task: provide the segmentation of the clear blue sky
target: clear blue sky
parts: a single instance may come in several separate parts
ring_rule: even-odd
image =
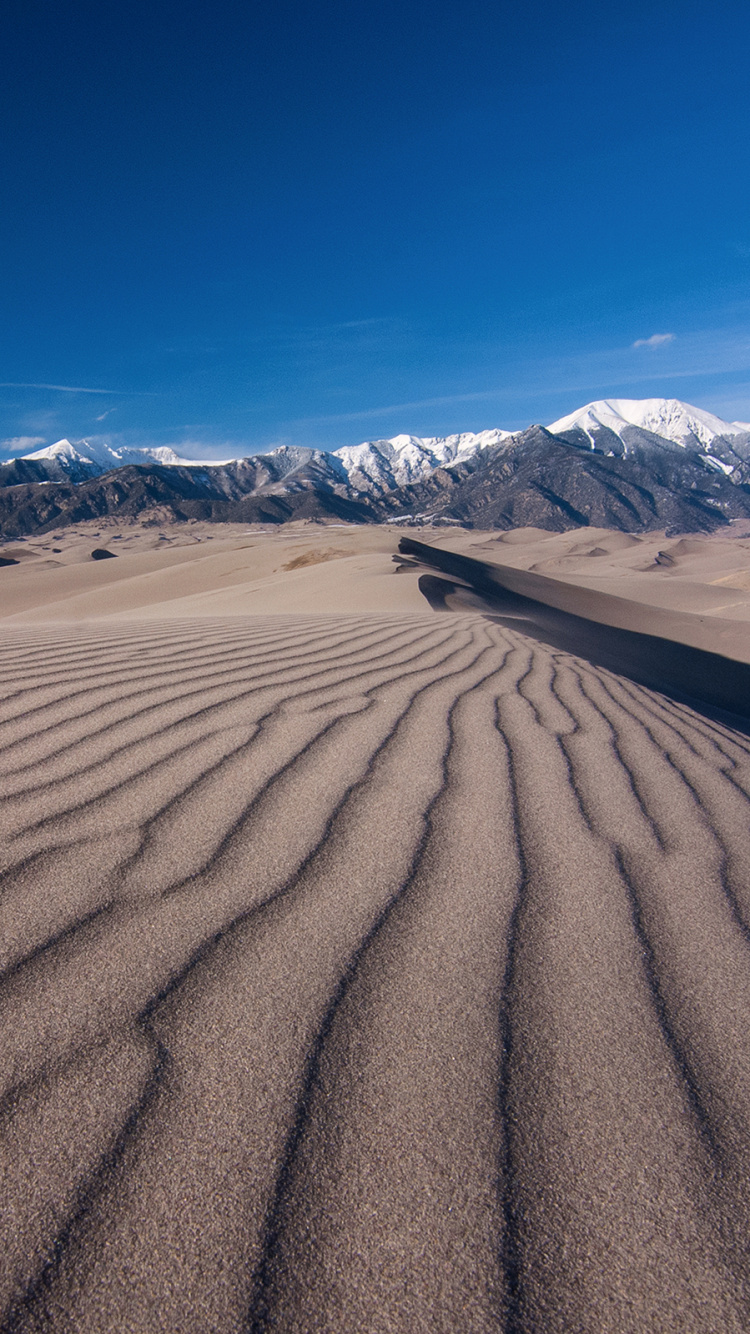
[[[90,3],[15,0],[2,37],[0,168],[1,333],[0,440],[27,443],[98,434],[117,442],[171,444],[194,456],[256,451],[282,442],[335,447],[402,431],[424,435],[550,420],[595,397],[674,395],[742,421],[750,419],[750,5],[733,3],[459,0],[316,0]]]

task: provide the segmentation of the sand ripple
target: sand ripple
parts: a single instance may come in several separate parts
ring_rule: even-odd
[[[0,647],[0,746],[3,769],[0,935],[2,1330],[105,1334],[120,1331],[441,1332],[743,1331],[750,1325],[750,749],[747,737],[631,682],[474,615],[347,615],[97,625],[4,631]]]

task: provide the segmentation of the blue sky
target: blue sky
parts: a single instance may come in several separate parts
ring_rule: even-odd
[[[193,457],[257,451],[283,442],[329,447],[404,431],[422,435],[551,420],[596,397],[675,395],[733,419],[750,420],[750,113],[747,87],[750,11],[746,3],[550,3],[338,2],[150,3],[50,5],[16,0],[1,54],[0,439],[7,454],[60,438],[102,435],[116,443],[171,444]]]

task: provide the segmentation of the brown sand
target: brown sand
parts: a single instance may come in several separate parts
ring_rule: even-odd
[[[149,568],[150,552],[134,552],[124,577],[116,560],[24,573],[0,630],[0,743],[3,759],[2,1009],[3,1330],[87,1334],[277,1331],[320,1333],[746,1331],[750,1320],[750,743],[747,737],[610,672],[474,614],[434,615],[418,592],[419,569],[397,571],[388,545],[339,531],[256,539],[280,547],[255,584],[310,605],[274,615],[237,610],[217,581],[232,567],[244,596],[251,581],[230,536],[217,554]],[[307,550],[345,547],[349,554],[280,573],[296,540]],[[181,574],[177,597],[168,596],[169,567]]]

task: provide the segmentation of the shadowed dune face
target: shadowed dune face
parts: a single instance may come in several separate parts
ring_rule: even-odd
[[[89,1334],[131,1331],[440,1332],[745,1331],[750,1323],[750,741],[642,687],[477,615],[424,615],[290,616],[4,629],[0,645],[0,746],[3,764],[0,1022],[4,1055],[0,1129],[3,1169],[1,1329]]]

